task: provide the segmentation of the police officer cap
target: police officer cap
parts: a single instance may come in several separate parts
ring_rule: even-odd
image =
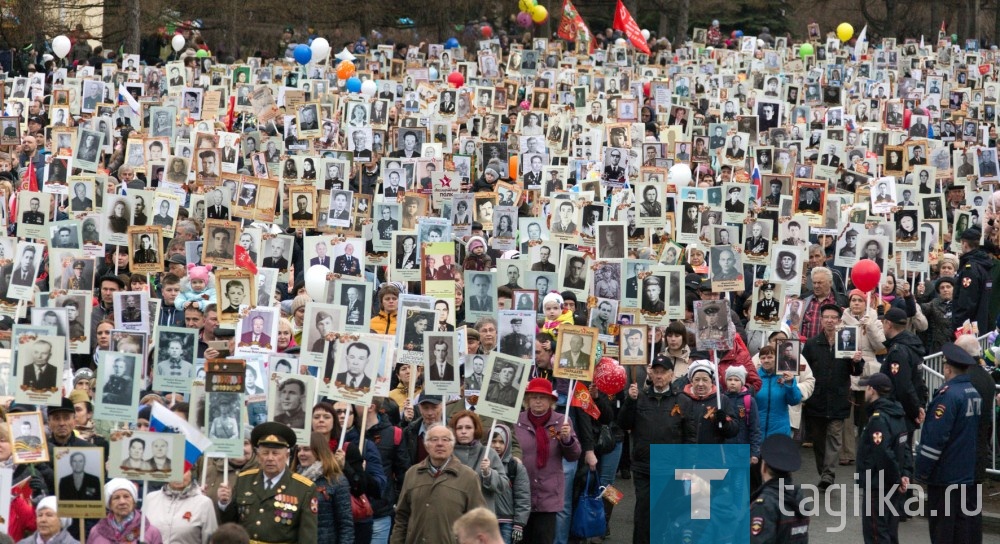
[[[869,386],[880,391],[891,392],[893,387],[892,380],[885,374],[880,372],[874,374],[867,378],[860,380],[859,384],[864,387],[868,387]]]
[[[251,436],[251,443],[254,448],[261,446],[279,448],[290,448],[295,446],[296,442],[296,436],[293,430],[288,426],[284,424],[272,421],[260,424],[254,427]]]
[[[764,283],[761,287],[762,291],[771,291],[775,290],[775,283],[767,282],[769,283]]]
[[[973,227],[968,229],[963,232],[960,238],[962,240],[974,242],[979,242],[982,238],[982,234],[981,230],[977,227]]]
[[[663,354],[658,354],[654,359],[651,365],[653,367],[659,366],[664,368],[668,370],[673,370],[675,367],[673,358]]]
[[[953,343],[947,343],[941,346],[941,351],[944,356],[946,363],[956,366],[966,366],[964,367],[974,366],[977,364],[976,360],[963,349]]]
[[[734,186],[729,189],[728,194],[739,193],[741,192],[741,189],[738,187]]]
[[[766,462],[768,466],[778,471],[790,473],[798,470],[801,465],[801,458],[798,447],[792,438],[783,434],[774,434],[767,437],[763,442],[761,446],[761,458]]]
[[[703,308],[703,313],[710,315],[713,315],[719,313],[719,306],[714,304]]]
[[[74,269],[83,269],[86,267],[85,263],[81,260],[76,260],[73,266]]]

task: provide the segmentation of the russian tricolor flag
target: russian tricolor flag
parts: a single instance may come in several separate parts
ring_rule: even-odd
[[[185,460],[185,470],[190,470],[201,456],[212,444],[211,440],[189,423],[160,403],[153,403],[150,418],[150,429],[154,432],[170,432],[183,434],[186,440],[184,456]]]
[[[756,201],[761,202],[763,197],[762,192],[762,182],[760,173],[759,168],[755,165],[752,172],[751,177],[751,182],[754,187],[756,187]]]

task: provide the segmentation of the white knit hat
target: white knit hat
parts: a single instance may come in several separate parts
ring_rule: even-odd
[[[137,488],[130,480],[123,478],[114,478],[107,483],[104,487],[106,507],[110,509],[110,502],[113,494],[120,490],[125,490],[129,492],[134,500],[137,500]]]
[[[702,359],[691,362],[687,372],[688,380],[691,381],[695,373],[701,371],[707,372],[714,380],[715,372],[714,367],[710,361]]]

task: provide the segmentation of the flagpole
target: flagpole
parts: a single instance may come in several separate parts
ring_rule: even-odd
[[[491,425],[490,431],[487,437],[486,446],[484,449],[484,460],[488,459],[489,452],[492,447],[492,439],[497,427],[497,420],[494,418]],[[567,405],[567,411],[568,413],[569,402]]]
[[[575,390],[576,379],[570,379],[567,402],[566,406],[566,410],[563,423],[564,425],[568,424],[569,420],[569,414]]]

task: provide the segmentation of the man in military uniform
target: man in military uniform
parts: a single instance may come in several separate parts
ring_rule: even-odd
[[[903,407],[892,398],[893,384],[888,376],[880,372],[861,382],[865,388],[865,400],[871,414],[858,442],[857,453],[857,472],[859,485],[864,491],[864,505],[861,510],[863,538],[866,544],[898,541],[898,524],[903,502],[903,497],[912,476],[913,462]],[[886,491],[898,483],[898,489],[888,499],[894,508],[885,507],[879,502]]]
[[[663,283],[660,276],[649,276],[644,278],[642,283],[644,295],[641,305],[641,311],[657,313],[665,311]]]
[[[766,283],[761,286],[761,293],[763,298],[756,305],[754,316],[756,320],[768,322],[776,321],[779,317],[778,313],[779,307],[779,303],[774,297],[775,283]]]
[[[931,401],[922,429],[920,443],[917,451],[915,478],[927,486],[927,510],[936,511],[937,515],[927,517],[931,541],[937,544],[975,542],[982,539],[982,514],[967,514],[981,511],[981,494],[976,491],[975,482],[977,433],[981,411],[982,399],[971,382],[968,369],[977,364],[974,358],[953,343],[946,343],[940,348],[945,360],[943,367],[945,382]]]
[[[122,321],[132,323],[141,321],[141,309],[136,304],[137,300],[140,296],[137,295],[133,296],[127,296],[125,301],[126,305],[122,310]]]
[[[249,534],[251,544],[280,543],[317,544],[317,513],[318,507],[315,486],[308,478],[292,472],[287,466],[291,448],[295,446],[296,440],[295,433],[286,425],[275,422],[267,422],[256,426],[251,433],[251,444],[255,448],[260,467],[239,473],[232,487],[226,484],[219,485],[218,493],[219,523],[236,522],[245,528]]]
[[[529,337],[521,332],[521,328],[523,320],[519,317],[514,317],[510,323],[513,332],[503,337],[500,343],[500,352],[507,355],[525,358],[530,358],[533,353],[533,343]]]
[[[703,307],[702,311],[703,319],[698,334],[700,339],[708,341],[719,341],[724,340],[728,331],[723,319],[720,314],[720,308],[718,304],[712,304]]]
[[[802,464],[797,444],[789,436],[782,434],[775,434],[767,437],[761,445],[761,469],[763,484],[751,496],[750,516],[751,520],[751,544],[765,543],[769,544],[808,543],[808,532],[809,518],[800,511],[799,491],[792,485],[791,473],[797,471]]]
[[[71,290],[92,289],[88,282],[86,282],[83,277],[83,273],[86,267],[84,261],[76,260],[73,266],[73,275],[68,280],[67,284],[69,289]]]

